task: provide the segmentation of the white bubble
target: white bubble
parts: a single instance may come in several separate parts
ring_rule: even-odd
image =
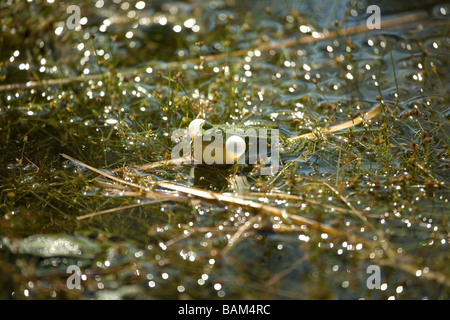
[[[144,1],[140,1],[138,2],[137,2],[135,6],[137,8],[135,9],[141,10],[145,8],[145,3]]]
[[[61,27],[57,27],[55,30],[55,34],[59,36],[59,34],[60,36],[63,30],[63,27],[59,26]]]
[[[187,28],[191,28],[195,25],[196,21],[194,18],[191,18],[189,19],[184,22],[184,26]]]

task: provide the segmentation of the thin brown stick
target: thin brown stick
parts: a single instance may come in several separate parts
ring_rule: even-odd
[[[191,164],[192,160],[190,156],[185,156],[187,157],[182,157],[178,158],[165,160],[154,162],[136,167],[137,170],[145,171],[151,169],[162,166],[178,165],[185,164]]]
[[[32,177],[33,179],[35,175],[39,172],[40,168],[33,162],[26,157],[24,158],[29,162],[35,167],[36,167],[37,170],[36,171]]]
[[[115,212],[136,207],[150,204],[159,203],[167,200],[163,199],[165,200],[159,200],[147,201],[130,205],[119,207],[104,210],[87,214],[80,216],[77,217],[77,220],[80,220],[104,214],[109,213]]]
[[[330,133],[335,132],[355,126],[363,122],[363,121],[367,121],[373,118],[378,115],[381,110],[381,105],[379,104],[362,115],[355,118],[355,119],[344,122],[333,126],[328,129],[323,129],[319,130],[320,134],[323,135]],[[309,140],[317,138],[317,131],[312,131],[312,132],[297,136],[286,139],[289,141],[300,139],[309,139]]]
[[[437,180],[437,179],[433,177],[429,170],[425,168],[416,162],[415,165],[418,169],[422,170],[425,174],[427,174],[429,178],[435,182],[438,186],[445,186],[445,182]]]
[[[374,230],[374,226],[370,224],[366,217],[357,209],[353,206],[347,198],[329,184],[326,182],[317,180],[317,182],[318,182],[328,187],[331,191],[338,196],[341,201],[347,205],[354,214],[360,218],[360,219]]]
[[[254,225],[256,221],[260,220],[260,216],[254,216],[254,217],[249,220],[248,220],[241,226],[239,228],[235,234],[229,239],[226,247],[221,253],[222,256],[225,256],[235,245],[241,237],[244,232],[248,230]]]
[[[140,189],[144,191],[149,191],[149,189],[140,185],[130,182],[124,180],[107,173],[100,170],[82,162],[65,154],[61,153],[60,155],[65,158],[76,163],[89,169],[90,170],[95,172],[103,176],[115,181]]]
[[[305,261],[308,259],[308,254],[305,253],[302,257],[298,259],[290,266],[281,272],[271,277],[266,283],[269,286],[271,286],[284,277],[293,271],[300,265]]]
[[[342,235],[339,231],[331,227],[301,216],[290,214],[281,209],[243,198],[206,191],[200,189],[172,183],[165,181],[161,181],[156,183],[158,186],[185,193],[210,200],[214,200],[248,207],[265,212],[285,220],[287,219],[297,224],[310,226],[311,227],[322,231],[332,235]]]

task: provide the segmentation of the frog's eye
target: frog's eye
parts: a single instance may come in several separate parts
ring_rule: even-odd
[[[242,137],[234,135],[227,139],[225,148],[226,150],[226,157],[227,163],[232,163],[236,161],[238,159],[244,154],[246,150],[246,146],[245,141]]]
[[[192,139],[194,139],[194,137],[200,134],[201,134],[202,127],[205,122],[205,120],[203,119],[195,119],[189,124],[188,131]]]

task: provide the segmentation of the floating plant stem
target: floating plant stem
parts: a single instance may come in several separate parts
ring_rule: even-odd
[[[198,197],[208,200],[223,202],[231,204],[239,205],[255,209],[283,219],[289,219],[298,224],[305,225],[321,230],[330,234],[338,235],[340,232],[331,227],[303,217],[287,213],[284,210],[240,197],[230,195],[226,195],[188,186],[177,184],[167,181],[155,181],[150,183],[154,186],[157,186]],[[149,191],[149,188],[121,179],[95,168],[69,156],[65,154],[60,154],[65,158],[89,169],[103,176],[113,180],[145,191]]]
[[[91,213],[80,216],[77,217],[77,220],[81,220],[89,218],[96,216],[105,214],[119,211],[137,207],[146,205],[151,204],[160,203],[167,200],[163,199],[161,200],[144,201],[142,202],[125,206],[118,207],[104,210]]]

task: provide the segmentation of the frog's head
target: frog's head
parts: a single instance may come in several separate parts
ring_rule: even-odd
[[[204,125],[207,124],[205,120],[203,119],[195,119],[189,124],[188,129],[189,135],[191,136],[192,140],[198,135],[202,135]]]
[[[225,163],[234,163],[245,154],[246,149],[246,145],[245,140],[241,137],[237,135],[232,135],[225,141],[224,146],[224,159]],[[226,134],[223,129],[216,127],[207,122],[203,119],[195,119],[189,124],[188,131],[193,141],[195,137],[212,134],[212,130],[215,128],[221,131],[222,136],[225,138]],[[208,156],[204,154],[203,157]],[[209,138],[206,140],[211,141]]]

